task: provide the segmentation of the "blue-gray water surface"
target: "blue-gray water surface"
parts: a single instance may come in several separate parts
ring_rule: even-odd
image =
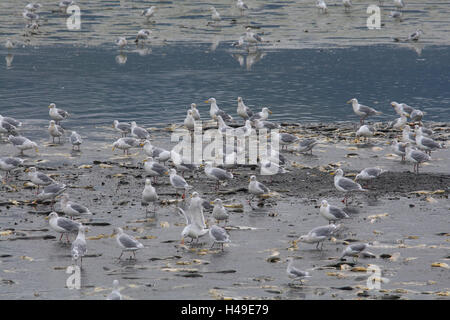
[[[271,119],[278,121],[330,121],[359,120],[346,101],[355,97],[362,103],[382,111],[384,115],[371,119],[378,121],[397,118],[390,105],[391,101],[404,102],[426,112],[425,120],[450,121],[450,85],[450,46],[427,46],[419,55],[413,50],[402,47],[382,45],[332,49],[297,49],[267,50],[258,52],[232,51],[229,43],[223,43],[214,51],[206,44],[173,44],[139,51],[131,49],[121,54],[115,47],[75,47],[69,46],[16,48],[10,53],[3,49],[0,53],[10,64],[0,66],[0,113],[24,120],[38,119],[48,121],[48,105],[53,102],[59,107],[71,112],[70,126],[110,125],[114,119],[133,120],[144,126],[157,126],[177,122],[182,122],[191,103],[196,102],[204,119],[209,119],[209,107],[203,100],[215,96],[219,107],[236,116],[237,96],[243,97],[246,104],[256,110],[267,105],[273,112]]]

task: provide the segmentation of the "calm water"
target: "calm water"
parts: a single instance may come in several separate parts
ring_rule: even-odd
[[[209,120],[209,107],[203,100],[215,96],[220,107],[236,116],[237,97],[242,96],[246,104],[257,110],[266,105],[274,112],[270,119],[281,121],[314,121],[357,120],[346,100],[355,97],[362,103],[383,111],[385,115],[371,119],[388,120],[396,117],[390,105],[391,101],[403,102],[426,111],[426,120],[450,121],[450,85],[450,46],[427,46],[419,55],[411,49],[392,46],[371,46],[335,49],[289,49],[273,51],[269,50],[248,54],[244,51],[231,51],[229,43],[221,43],[215,51],[208,44],[172,45],[153,48],[143,53],[132,49],[120,55],[116,48],[108,47],[87,48],[66,46],[55,47],[17,48],[8,57],[6,50],[0,51],[2,57],[13,59],[9,67],[3,64],[0,70],[0,114],[13,116],[25,120],[39,120],[46,124],[49,118],[47,106],[52,102],[73,114],[67,126],[110,125],[114,119],[135,120],[142,125],[155,126],[182,121],[191,102],[197,103],[203,117]],[[125,59],[125,63],[121,64],[116,61]]]

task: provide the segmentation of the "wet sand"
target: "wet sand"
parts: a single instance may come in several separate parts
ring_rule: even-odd
[[[223,250],[209,249],[212,243],[208,236],[203,237],[199,246],[180,246],[180,236],[185,220],[176,213],[176,196],[167,176],[159,179],[156,187],[161,203],[154,218],[145,218],[145,211],[140,202],[146,174],[140,162],[145,156],[142,150],[135,149],[129,158],[111,151],[110,143],[117,137],[112,128],[99,130],[104,133],[98,141],[88,140],[82,147],[82,153],[71,153],[69,144],[50,146],[47,137],[36,138],[42,146],[38,156],[28,150],[25,166],[34,166],[69,186],[68,191],[72,200],[86,204],[94,214],[90,219],[81,220],[92,229],[87,235],[88,255],[83,262],[80,291],[66,288],[66,268],[72,264],[69,245],[58,242],[59,234],[51,230],[45,217],[51,211],[47,204],[30,205],[34,199],[34,190],[25,187],[26,175],[22,169],[17,170],[16,177],[0,193],[0,299],[104,299],[110,291],[113,279],[119,279],[122,294],[128,299],[217,299],[230,298],[253,299],[447,299],[450,293],[449,262],[449,191],[450,179],[449,152],[446,148],[432,153],[432,161],[422,166],[420,175],[412,174],[412,164],[400,162],[400,157],[394,156],[386,140],[398,134],[380,129],[370,144],[354,142],[354,123],[312,123],[282,127],[302,137],[313,137],[321,141],[310,156],[291,151],[282,153],[292,162],[288,167],[289,173],[274,177],[269,187],[276,194],[253,208],[248,205],[246,188],[250,174],[258,174],[256,167],[248,166],[234,170],[235,177],[229,184],[221,186],[218,196],[213,190],[214,182],[208,181],[203,171],[186,179],[203,198],[211,201],[220,196],[226,204],[234,205],[227,228],[233,242]],[[347,208],[351,219],[341,220],[342,228],[332,240],[325,242],[323,251],[315,250],[315,245],[299,243],[296,247],[292,241],[313,228],[328,223],[319,213],[320,201],[325,198],[331,204],[343,207],[341,194],[334,188],[332,172],[339,167],[351,178],[362,168],[376,165],[389,171],[368,184],[369,192],[355,195]],[[137,261],[117,260],[121,250],[110,236],[113,228],[118,226],[139,239],[146,247],[137,253]],[[356,242],[373,242],[369,250],[377,258],[360,258],[356,264],[349,258],[337,260],[346,244]],[[295,266],[310,271],[312,277],[304,281],[304,285],[292,284],[286,274],[287,256],[295,256]],[[366,282],[368,265],[377,265],[389,283],[381,283],[381,289],[368,290]],[[154,145],[170,148],[169,131],[155,128],[151,132]],[[439,140],[449,139],[450,129],[447,123],[431,123]],[[11,145],[1,143],[1,156],[16,152]],[[205,211],[205,218],[213,223],[211,212]],[[269,178],[258,175],[258,180],[268,184]],[[55,211],[61,211],[58,203]]]

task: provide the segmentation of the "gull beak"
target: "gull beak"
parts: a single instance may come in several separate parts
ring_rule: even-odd
[[[43,219],[48,220],[49,220],[49,217],[47,216]]]
[[[294,240],[292,241],[293,245],[297,246],[298,242],[298,240]]]
[[[147,159],[143,159],[145,160],[142,160],[142,162],[147,162]]]
[[[211,101],[207,100],[203,102],[208,103]]]
[[[213,205],[215,204],[214,201],[211,201],[210,204]]]
[[[140,147],[144,147],[144,143],[140,143]]]
[[[113,152],[115,149],[115,147],[113,147],[112,150]]]
[[[36,153],[40,152],[39,151],[38,148],[35,149]]]
[[[169,172],[167,171],[163,174],[168,175],[169,175]]]
[[[25,172],[29,172],[29,168],[27,168],[23,171]]]
[[[269,114],[272,114],[272,111],[270,110],[268,110]]]
[[[204,166],[204,164],[200,164],[199,167],[199,168],[203,168]]]
[[[51,108],[51,105],[49,105],[48,108]]]
[[[335,170],[334,172],[331,172],[330,175],[334,176],[336,174]]]
[[[31,202],[31,204],[37,204],[37,200],[33,200],[35,201]]]
[[[114,124],[112,124],[112,128],[114,128]]]
[[[350,100],[346,102],[348,104],[352,102],[351,98]]]

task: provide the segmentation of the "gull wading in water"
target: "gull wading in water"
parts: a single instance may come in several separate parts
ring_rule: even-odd
[[[141,16],[145,16],[147,21],[148,22],[151,17],[153,17],[157,9],[158,8],[154,6],[150,6],[152,7],[146,9],[141,12]]]
[[[315,227],[317,228],[312,229],[308,234],[300,236],[298,239],[293,241],[295,245],[298,242],[308,243],[312,244],[316,243],[316,249],[317,249],[322,250],[323,248],[323,242],[328,239],[330,239],[333,234],[340,228],[340,225],[328,224],[330,225]],[[321,245],[320,249],[319,248],[319,244],[322,244]]]
[[[75,150],[76,147],[76,151],[80,151],[80,145],[81,145],[83,141],[81,137],[76,131],[72,131],[70,138],[70,141],[72,145],[72,150]]]
[[[114,129],[120,133],[121,133],[121,136],[124,137],[131,132],[131,124],[123,122],[121,124],[118,120],[114,120],[113,125],[112,125]]]
[[[299,280],[302,285],[302,280],[307,277],[311,277],[308,271],[303,271],[293,266],[293,257],[288,257],[287,260],[288,263],[286,271],[288,275],[289,279],[290,278],[294,280],[292,281]]]
[[[224,229],[218,226],[214,225],[210,227],[209,232],[210,237],[213,241],[213,245],[212,243],[211,248],[217,243],[221,244],[221,248],[223,252],[224,249],[224,243],[230,243],[231,241],[228,234],[227,233]]]

